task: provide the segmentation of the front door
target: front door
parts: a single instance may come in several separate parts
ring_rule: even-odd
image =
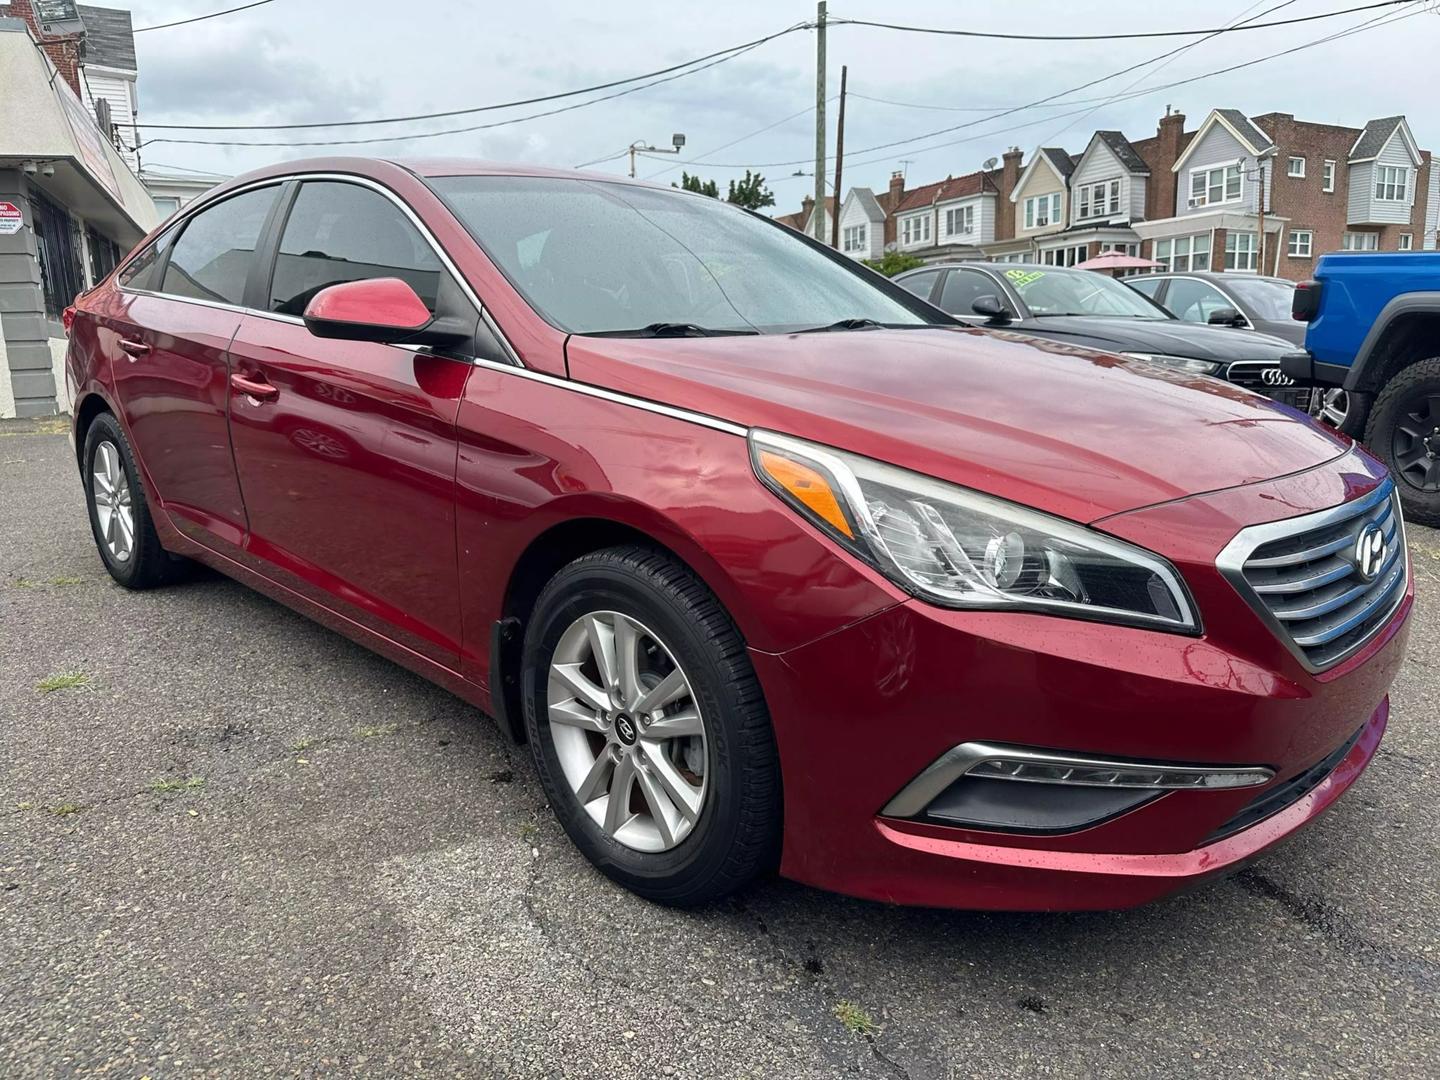
[[[230,450],[227,411],[229,395],[228,348],[243,319],[240,309],[259,236],[279,188],[271,185],[227,198],[180,224],[178,235],[166,234],[127,268],[121,280],[126,302],[118,315],[104,318],[99,338],[110,357],[116,391],[128,430],[155,495],[178,529],[210,546],[241,545],[247,523]]]
[[[443,267],[428,243],[389,198],[368,187],[336,180],[303,182],[281,233],[266,314],[247,314],[231,347],[232,368],[238,379],[229,403],[235,461],[249,517],[248,551],[284,584],[434,661],[458,669],[460,634],[455,516],[456,418],[470,363],[397,346],[316,338],[297,318],[313,295],[327,285],[364,278],[399,277],[410,283],[433,312]]]

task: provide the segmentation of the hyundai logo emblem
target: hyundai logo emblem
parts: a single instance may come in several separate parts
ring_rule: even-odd
[[[632,718],[623,712],[616,716],[615,723],[615,730],[621,742],[626,746],[635,744],[638,733],[636,726]]]
[[[1354,553],[1354,564],[1359,575],[1366,582],[1372,581],[1379,573],[1386,560],[1387,546],[1385,535],[1379,525],[1371,521],[1362,529],[1357,538]]]
[[[1277,367],[1263,369],[1262,380],[1265,385],[1272,386],[1289,386],[1294,384],[1294,380]]]

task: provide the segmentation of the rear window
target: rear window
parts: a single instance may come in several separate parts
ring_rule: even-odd
[[[172,295],[239,305],[243,302],[246,281],[260,234],[278,189],[267,187],[242,193],[201,211],[189,219],[175,244],[166,269],[162,291]]]

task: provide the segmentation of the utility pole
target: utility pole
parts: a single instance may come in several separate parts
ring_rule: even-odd
[[[817,63],[816,86],[816,133],[814,207],[815,220],[814,237],[824,243],[824,215],[825,203],[824,180],[826,160],[826,124],[825,115],[826,93],[826,0],[817,0]]]
[[[1265,204],[1266,200],[1265,177],[1265,163],[1263,159],[1257,161],[1258,171],[1257,216],[1258,220],[1256,273],[1262,275],[1266,274],[1265,265]]]
[[[842,65],[837,128],[837,148],[834,187],[836,206],[832,221],[831,246],[837,250],[840,248],[840,214],[842,194],[842,177],[847,75],[848,69],[847,65]]]

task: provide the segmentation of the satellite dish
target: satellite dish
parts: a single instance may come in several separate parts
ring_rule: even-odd
[[[994,169],[998,163],[998,159],[992,156],[983,162],[983,168],[988,171]]]

